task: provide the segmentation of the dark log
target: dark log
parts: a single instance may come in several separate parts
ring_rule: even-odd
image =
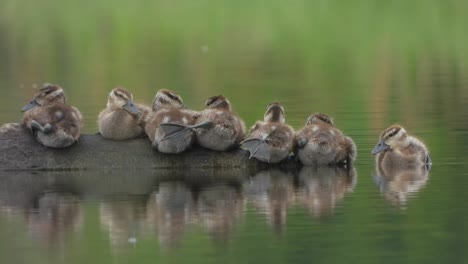
[[[107,140],[98,134],[90,135],[81,135],[79,142],[65,149],[55,149],[44,147],[34,140],[29,131],[18,124],[4,125],[0,131],[0,170],[6,171],[13,170],[74,170],[97,169],[132,169],[193,168],[235,168],[254,169],[270,167],[277,167],[287,169],[295,169],[300,165],[292,159],[273,165],[262,163],[254,159],[250,159],[247,151],[239,148],[225,152],[218,152],[196,147],[186,152],[179,154],[164,154],[153,150],[148,139],[144,138],[122,141]]]

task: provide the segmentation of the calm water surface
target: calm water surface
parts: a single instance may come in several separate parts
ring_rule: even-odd
[[[183,1],[153,1],[144,6],[135,1],[88,1],[71,4],[54,0],[26,2],[6,0],[0,7],[0,124],[21,120],[20,110],[44,81],[64,86],[69,103],[80,108],[85,118],[84,133],[96,133],[96,116],[105,106],[108,92],[117,85],[127,86],[134,94],[135,101],[150,104],[158,88],[166,88],[178,91],[189,108],[201,110],[207,97],[222,93],[228,97],[248,126],[261,119],[268,103],[279,100],[285,107],[288,123],[298,130],[311,112],[321,111],[334,117],[336,125],[356,141],[359,157],[351,170],[302,168],[297,171],[266,170],[260,171],[210,169],[181,171],[150,170],[47,172],[0,172],[0,263],[344,263],[468,263],[468,153],[468,69],[466,27],[468,5],[461,1],[433,1],[421,4],[416,1],[373,2],[358,0],[350,4],[339,1],[268,1]],[[434,165],[430,171],[395,171],[390,175],[377,175],[370,152],[382,130],[393,123],[400,123],[428,145]]]
[[[358,142],[359,156],[354,168],[349,170],[334,168],[303,168],[298,171],[283,171],[276,169],[259,171],[206,169],[182,171],[154,170],[51,172],[0,172],[0,257],[4,263],[113,263],[196,262],[203,263],[268,261],[274,263],[297,262],[315,262],[324,263],[350,261],[373,263],[417,262],[436,263],[443,261],[461,263],[467,261],[468,210],[466,206],[468,182],[468,165],[464,151],[468,131],[463,129],[444,130],[442,135],[430,126],[439,126],[437,121],[428,121],[429,127],[412,126],[411,132],[416,132],[424,138],[430,148],[434,165],[430,172],[420,171],[395,171],[393,175],[380,178],[376,173],[370,151],[380,131],[351,127],[345,130]],[[334,117],[337,123],[352,122],[372,115],[368,113],[344,113]]]

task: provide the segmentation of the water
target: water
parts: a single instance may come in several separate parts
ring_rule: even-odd
[[[354,139],[358,148],[358,157],[353,169],[349,171],[322,168],[318,170],[305,168],[295,171],[266,170],[260,171],[206,169],[185,171],[130,169],[122,171],[93,170],[66,172],[0,172],[0,263],[220,263],[288,262],[313,263],[464,263],[468,261],[468,206],[468,154],[468,88],[466,18],[462,13],[468,6],[458,1],[370,3],[362,0],[349,4],[330,1],[314,2],[253,1],[249,3],[226,1],[181,1],[176,4],[161,0],[145,4],[122,1],[67,4],[53,0],[24,3],[6,0],[0,6],[0,123],[17,122],[21,117],[19,111],[44,81],[63,85],[71,104],[80,108],[85,118],[84,133],[96,133],[96,116],[105,106],[107,93],[117,85],[127,86],[134,94],[135,101],[149,104],[158,89],[169,88],[179,92],[187,106],[200,111],[207,97],[222,93],[230,99],[236,112],[250,125],[262,117],[268,103],[279,100],[286,108],[287,122],[299,130],[311,112],[320,111],[333,116],[337,126]],[[376,176],[374,161],[370,153],[382,129],[397,122],[428,145],[434,165],[429,173],[398,172],[395,177],[387,179]]]

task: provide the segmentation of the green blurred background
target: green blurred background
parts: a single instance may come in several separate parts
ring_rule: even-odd
[[[133,91],[136,100],[149,104],[159,88],[173,89],[182,95],[187,105],[195,109],[202,109],[206,98],[222,93],[230,98],[236,110],[250,124],[262,117],[266,104],[277,99],[285,105],[289,120],[296,127],[302,125],[311,111],[319,111],[338,116],[342,113],[372,113],[372,128],[381,129],[389,122],[417,122],[420,114],[445,113],[447,119],[456,119],[452,113],[460,112],[464,106],[459,99],[468,97],[466,74],[467,50],[467,37],[466,33],[468,2],[455,0],[375,1],[282,1],[278,0],[232,1],[185,0],[177,1],[58,1],[54,0],[34,1],[3,0],[0,9],[0,78],[3,91],[8,91],[0,100],[4,108],[1,122],[11,122],[20,118],[17,110],[33,95],[33,84],[47,82],[58,83],[65,88],[71,102],[85,112],[87,133],[96,131],[95,119],[98,113],[105,105],[107,93],[115,86],[122,85]]]
[[[326,263],[351,260],[359,263],[432,262],[466,262],[468,178],[466,146],[468,142],[468,1],[456,0],[329,1],[275,0],[197,0],[113,1],[1,0],[0,8],[0,123],[17,122],[21,117],[20,110],[43,82],[57,83],[64,87],[70,103],[82,111],[85,118],[85,133],[96,133],[96,116],[105,106],[108,92],[116,86],[125,86],[134,93],[135,101],[150,104],[158,88],[177,90],[190,108],[201,110],[207,97],[221,93],[227,96],[248,126],[262,117],[268,102],[277,101],[284,103],[288,122],[298,130],[311,112],[320,111],[335,117],[336,125],[356,141],[359,153],[357,164],[359,180],[353,194],[348,195],[333,217],[312,220],[305,210],[296,206],[289,211],[286,232],[276,236],[250,206],[245,213],[244,221],[223,247],[212,241],[199,228],[190,229],[180,249],[164,252],[154,236],[142,240],[135,249],[115,254],[99,221],[99,204],[94,201],[83,205],[85,216],[81,234],[69,238],[71,242],[48,251],[29,238],[24,223],[0,217],[0,230],[4,235],[0,249],[6,262],[22,259],[26,262],[82,263],[87,261],[109,263],[132,261],[191,262],[235,263],[255,260],[275,263],[316,261]],[[370,151],[382,129],[397,121],[427,142],[435,165],[426,188],[414,195],[407,209],[401,210],[387,206],[372,178],[374,167]],[[128,178],[136,182],[140,180],[138,172],[131,172]]]

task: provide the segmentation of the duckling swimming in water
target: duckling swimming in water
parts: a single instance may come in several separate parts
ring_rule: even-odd
[[[387,166],[414,167],[423,165],[425,166],[429,166],[433,163],[430,158],[428,150],[424,144],[418,139],[407,134],[406,130],[401,125],[393,125],[386,129],[381,133],[379,141],[370,154],[376,155],[376,161],[378,166]]]
[[[297,150],[297,155],[300,161],[305,165],[326,165],[349,164],[355,160],[357,153],[356,147],[352,139],[344,135],[340,130],[335,127],[332,119],[328,116],[321,113],[313,113],[308,119],[305,127],[300,130],[297,134],[296,137],[298,149]]]
[[[146,116],[150,111],[149,107],[139,104],[133,104],[133,95],[126,89],[122,87],[113,88],[108,97],[107,108],[100,113],[98,117],[98,129],[102,136],[109,139],[118,140],[122,140],[140,137],[140,136],[145,135],[144,129]]]
[[[67,105],[65,96],[63,90],[60,86],[49,84],[45,84],[43,88],[39,91],[27,105],[22,108],[23,116],[23,123],[32,133],[35,139],[44,146],[54,148],[62,148],[70,146],[77,141],[80,135],[80,131],[82,126],[82,116],[79,110],[72,106]]]
[[[145,131],[152,143],[153,148],[164,153],[180,153],[190,148],[195,140],[194,133],[194,129],[198,127],[209,127],[212,122],[204,122],[200,124],[194,125],[198,114],[193,111],[186,109],[181,97],[173,91],[163,89],[158,91],[153,101],[152,110],[146,121]]]
[[[199,124],[210,121],[214,124],[210,127],[206,128],[196,129],[197,143],[205,148],[220,151],[228,150],[238,145],[243,139],[245,132],[245,124],[239,117],[232,112],[231,105],[227,98],[221,95],[209,98],[206,102],[205,110],[202,111],[197,121]]]
[[[254,157],[261,161],[271,163],[277,163],[287,158],[293,149],[294,141],[294,129],[285,123],[285,116],[284,109],[280,103],[275,102],[268,105],[267,109],[264,115],[264,121],[257,121],[251,129],[248,138],[240,143],[242,146],[249,150],[250,154],[250,158]]]

